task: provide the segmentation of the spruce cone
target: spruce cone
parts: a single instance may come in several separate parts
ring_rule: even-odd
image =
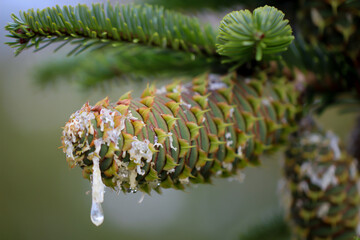
[[[294,231],[295,239],[302,240],[316,240],[325,239],[329,240],[336,239],[349,240],[354,238],[359,220],[359,211],[358,176],[356,166],[356,162],[344,150],[340,149],[336,137],[330,133],[325,134],[321,131],[316,129],[298,132],[290,138],[290,145],[286,152],[285,173],[286,179],[291,192],[289,213]]]
[[[247,164],[259,164],[258,156],[265,150],[270,150],[287,137],[288,133],[294,129],[294,120],[296,112],[296,94],[292,86],[279,78],[273,83],[265,83],[258,79],[241,79],[233,75],[220,76],[205,74],[193,80],[192,85],[182,86],[177,82],[157,90],[153,87],[147,87],[139,100],[132,99],[127,93],[116,103],[110,104],[107,98],[92,106],[87,103],[78,111],[71,116],[64,129],[62,139],[63,149],[71,166],[79,165],[83,170],[83,176],[89,179],[96,167],[93,163],[99,164],[102,180],[105,185],[126,192],[139,190],[149,193],[151,189],[160,190],[160,187],[181,189],[190,181],[196,183],[210,182],[212,176],[236,176]]]

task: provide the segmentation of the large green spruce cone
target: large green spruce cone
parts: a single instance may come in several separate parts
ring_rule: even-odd
[[[110,103],[107,98],[92,106],[87,103],[70,117],[63,131],[62,144],[70,166],[79,165],[83,170],[83,177],[91,179],[95,163],[99,164],[102,180],[105,185],[119,191],[128,192],[140,190],[149,194],[152,189],[159,192],[161,188],[183,189],[187,183],[203,183],[210,182],[212,176],[242,178],[241,170],[248,165],[259,165],[259,155],[266,150],[274,150],[277,145],[285,141],[289,133],[293,131],[298,108],[296,92],[291,84],[282,79],[275,78],[270,81],[266,77],[250,78],[242,78],[232,74],[221,76],[213,74],[205,74],[193,79],[192,83],[182,85],[177,82],[158,89],[149,85],[144,91],[140,99],[132,99],[129,93],[125,94],[115,103]]]
[[[356,234],[356,230],[359,220],[359,213],[358,174],[355,160],[339,147],[336,137],[330,133],[326,133],[314,128],[295,133],[290,139],[290,144],[286,152],[285,169],[285,174],[287,182],[287,186],[290,193],[289,200],[289,215],[291,219],[294,235],[294,239],[301,240],[352,240]]]

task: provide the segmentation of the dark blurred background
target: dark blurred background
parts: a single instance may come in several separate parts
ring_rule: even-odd
[[[281,178],[280,161],[282,157],[281,153],[263,158],[263,165],[258,168],[249,168],[245,170],[246,177],[244,183],[232,182],[222,179],[215,180],[213,185],[192,186],[185,191],[165,190],[162,195],[146,196],[142,204],[137,203],[142,193],[123,195],[119,195],[108,189],[105,195],[104,209],[105,221],[100,227],[95,227],[90,220],[91,194],[86,193],[91,190],[90,183],[83,178],[79,169],[69,169],[62,151],[58,148],[60,144],[61,128],[71,114],[82,106],[88,100],[93,104],[107,95],[114,101],[123,93],[132,89],[139,89],[133,93],[136,97],[146,85],[145,81],[140,87],[137,83],[116,84],[103,88],[84,92],[75,86],[68,83],[58,84],[52,87],[42,88],[35,84],[34,75],[37,66],[51,59],[65,57],[66,49],[54,54],[51,48],[35,53],[27,51],[14,58],[12,49],[3,43],[9,40],[5,37],[4,25],[11,20],[10,14],[30,8],[43,8],[48,6],[83,3],[89,3],[93,1],[39,1],[15,0],[17,1],[1,1],[0,6],[0,146],[0,239],[108,239],[238,239],[239,234],[247,229],[252,225],[277,212],[281,208],[277,191],[278,180]],[[346,140],[349,131],[353,125],[354,115],[340,115],[337,109],[332,109],[323,115],[322,122]]]

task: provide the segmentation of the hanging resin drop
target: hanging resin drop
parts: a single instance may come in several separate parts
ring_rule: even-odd
[[[92,186],[92,201],[91,212],[90,217],[91,215],[91,221],[97,226],[101,225],[102,224],[104,220],[104,216],[101,204],[103,202],[104,198],[104,185],[101,178],[101,174],[99,166],[99,158],[95,156],[94,156],[92,160],[93,160],[93,165]]]
[[[91,221],[97,226],[101,225],[102,224],[104,220],[104,216],[102,208],[101,203],[97,203],[94,201],[92,201],[91,212]]]

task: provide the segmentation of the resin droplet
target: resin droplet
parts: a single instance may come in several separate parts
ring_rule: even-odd
[[[99,166],[99,157],[95,156],[94,156],[92,160],[93,161],[93,165],[92,186],[92,198],[91,217],[91,221],[97,226],[98,226],[103,223],[104,218],[103,211],[101,205],[104,199],[104,189],[105,187],[103,183],[101,178],[101,174]]]
[[[103,223],[104,219],[103,211],[102,208],[101,203],[98,203],[94,201],[92,201],[91,214],[91,221],[97,226],[101,225]]]

